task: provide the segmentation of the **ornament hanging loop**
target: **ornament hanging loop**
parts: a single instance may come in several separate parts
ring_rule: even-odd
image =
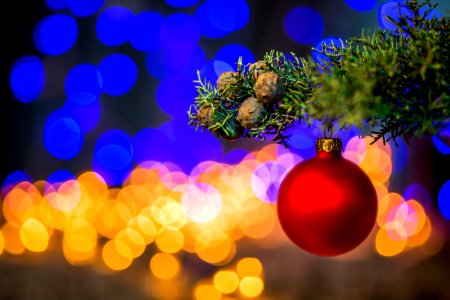
[[[331,125],[326,125],[328,126],[324,126],[323,132],[324,138],[332,138],[333,134],[333,126]],[[328,132],[328,137],[327,135]]]

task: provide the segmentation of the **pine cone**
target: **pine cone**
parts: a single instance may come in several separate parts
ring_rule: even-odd
[[[260,124],[266,112],[266,110],[262,104],[257,102],[257,99],[253,97],[250,97],[243,102],[240,107],[238,113],[237,117],[237,121],[245,128],[250,129]]]
[[[249,66],[249,71],[252,72],[253,72],[253,77],[255,81],[256,81],[259,76],[260,75],[265,72],[266,69],[267,71],[267,63],[266,65],[265,61],[259,61],[255,63],[254,63]]]
[[[217,89],[218,87],[219,93],[220,91],[224,97],[230,98],[233,96],[233,92],[231,88],[232,85],[237,83],[238,78],[239,74],[238,72],[234,72],[230,71],[228,72],[223,72],[219,77],[216,83]]]
[[[223,131],[223,129],[221,129],[219,130],[219,134],[225,139],[229,141],[233,141],[238,139],[243,136],[244,132],[244,128],[238,123],[233,120],[232,121],[232,132],[231,132],[228,134]]]
[[[275,103],[280,100],[283,95],[285,91],[282,82],[282,78],[277,74],[273,72],[266,72],[259,75],[257,79],[254,87],[254,91],[258,102],[265,104],[271,104]]]
[[[214,124],[213,118],[214,112],[213,113],[213,108],[210,106],[203,105],[198,111],[197,117],[200,124],[201,125],[207,128]]]

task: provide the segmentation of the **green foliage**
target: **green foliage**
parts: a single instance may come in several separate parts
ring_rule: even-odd
[[[397,22],[390,19],[397,27],[394,31],[381,30],[342,42],[342,47],[322,45],[322,49],[314,49],[328,58],[323,65],[316,64],[311,59],[287,58],[283,53],[271,51],[265,55],[264,60],[266,66],[263,71],[273,71],[282,77],[286,92],[279,102],[267,108],[268,113],[259,127],[243,131],[235,119],[240,105],[247,97],[254,96],[254,68],[238,63],[238,80],[228,88],[233,93],[219,91],[210,84],[197,82],[198,96],[190,110],[190,123],[199,126],[197,115],[199,108],[205,105],[213,107],[213,125],[209,126],[208,130],[227,136],[241,129],[244,137],[264,139],[267,134],[275,134],[275,140],[286,144],[285,130],[296,122],[320,120],[326,129],[337,125],[341,131],[353,124],[361,129],[361,135],[373,136],[375,141],[381,138],[385,141],[401,136],[407,139],[425,134],[435,134],[450,120],[450,73],[450,21],[447,16],[439,19],[427,17],[433,7],[428,0],[420,4],[416,0],[408,1],[402,9],[408,9],[410,13],[401,15]],[[421,13],[422,6],[427,8]]]

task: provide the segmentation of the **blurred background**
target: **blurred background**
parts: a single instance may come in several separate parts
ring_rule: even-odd
[[[316,56],[311,48],[373,30],[390,28],[383,16],[395,14],[397,3],[372,0],[305,1],[295,0],[36,0],[25,3],[9,2],[2,21],[1,66],[1,122],[2,152],[0,166],[2,209],[0,239],[0,299],[391,299],[450,299],[450,173],[450,130],[443,130],[438,136],[417,138],[408,145],[404,142],[370,145],[370,139],[359,139],[357,129],[335,133],[345,144],[344,157],[360,165],[376,186],[379,203],[377,225],[364,243],[352,252],[336,258],[321,258],[298,249],[283,235],[276,217],[276,195],[283,176],[296,164],[315,155],[314,142],[321,136],[320,129],[302,124],[290,129],[289,149],[266,141],[240,140],[231,143],[187,125],[187,112],[196,94],[197,69],[201,79],[214,83],[222,72],[235,70],[239,56],[245,64],[258,61],[271,49],[303,56]],[[438,1],[433,16],[448,16],[449,1]]]

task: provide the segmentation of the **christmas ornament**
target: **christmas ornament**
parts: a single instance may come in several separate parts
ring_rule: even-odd
[[[282,79],[279,75],[274,72],[267,72],[259,75],[254,86],[254,90],[256,97],[260,103],[267,104],[273,104],[280,100],[283,95],[285,91],[284,87],[282,83]]]
[[[250,129],[260,124],[263,118],[266,113],[266,109],[264,108],[263,104],[257,102],[257,99],[253,97],[250,97],[243,102],[240,107],[238,113],[237,117],[237,121],[245,128]]]
[[[346,253],[359,245],[369,234],[374,226],[377,214],[377,198],[375,189],[369,178],[357,165],[341,156],[342,146],[341,140],[334,138],[321,138],[316,141],[316,148],[317,154],[314,158],[303,161],[294,167],[286,176],[280,186],[277,207],[279,220],[284,231],[293,243],[301,248],[313,254],[324,256],[334,256]]]

